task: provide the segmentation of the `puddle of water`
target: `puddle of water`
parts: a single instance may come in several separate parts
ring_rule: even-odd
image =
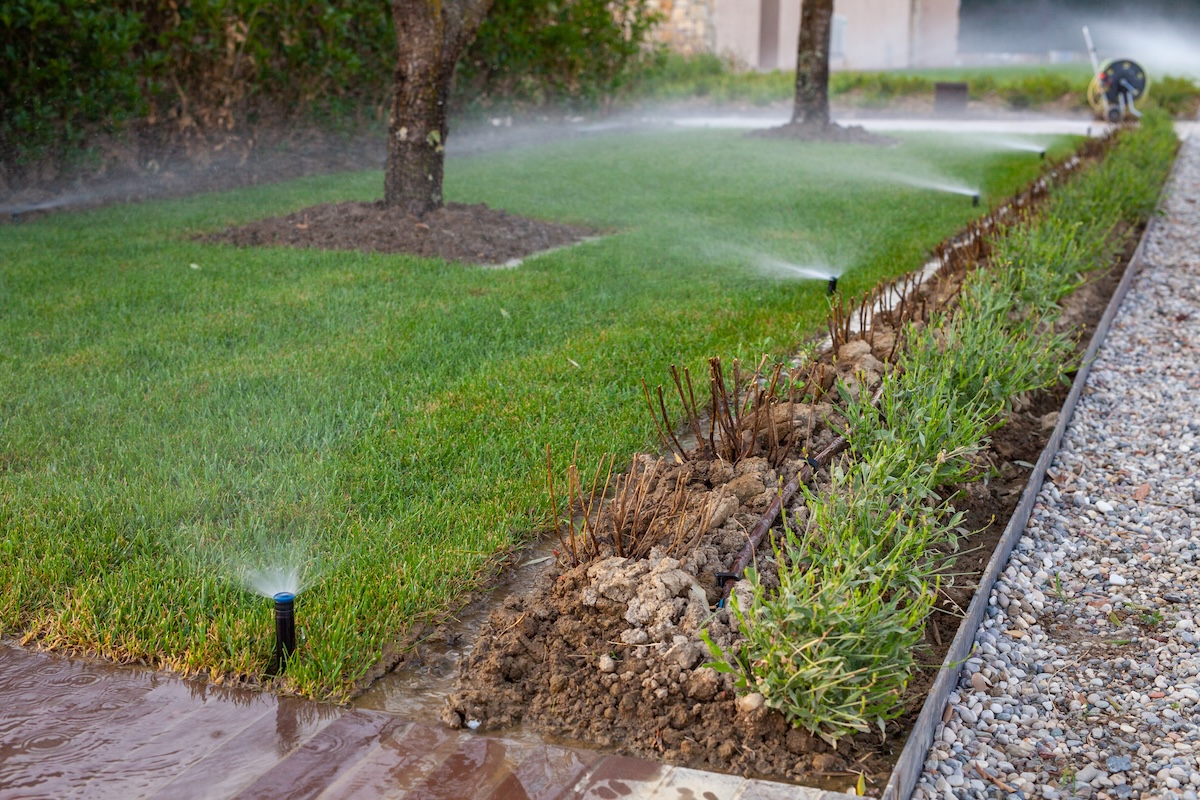
[[[384,676],[353,702],[355,707],[392,713],[413,721],[433,725],[441,725],[439,717],[448,696],[454,689],[460,664],[470,656],[480,632],[491,612],[509,595],[525,596],[532,593],[556,559],[553,552],[558,542],[550,537],[525,548],[518,566],[509,570],[499,585],[467,606],[451,621],[444,626],[445,635],[418,645],[416,656],[403,666]],[[565,743],[518,727],[503,731],[506,739],[538,743]]]

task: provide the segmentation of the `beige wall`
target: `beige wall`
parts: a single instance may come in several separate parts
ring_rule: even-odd
[[[779,27],[780,43],[779,47],[780,57],[779,69],[794,70],[796,67],[801,4],[799,0],[782,0],[780,10],[780,18]]]
[[[959,28],[960,0],[916,0],[914,25],[912,67],[930,67],[954,65],[957,54],[957,44]]]
[[[924,66],[953,66],[957,50],[959,0],[835,0],[834,14],[845,19],[845,56],[831,61],[831,69],[864,70],[882,70]],[[710,0],[714,5],[715,49],[719,54],[732,55],[743,65],[763,69],[795,70],[801,0],[778,0],[777,20],[762,18],[763,0]],[[763,36],[778,36],[776,63],[763,63]],[[768,11],[777,4],[767,3]]]
[[[759,67],[760,7],[761,0],[714,0],[715,51],[721,55],[731,55],[742,65],[754,68]],[[790,0],[797,3],[800,0]]]
[[[909,67],[910,48],[909,44],[912,0],[835,0],[834,12],[847,20],[845,56],[838,68],[852,70],[883,70]]]

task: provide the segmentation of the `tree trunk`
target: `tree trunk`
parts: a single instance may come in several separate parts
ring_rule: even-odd
[[[388,124],[387,159],[385,169],[384,203],[402,208],[418,217],[443,206],[442,192],[445,144],[448,134],[447,105],[456,62],[484,18],[492,0],[391,0],[398,45],[398,61],[394,77],[393,99]]]
[[[792,124],[828,125],[830,121],[828,92],[829,74],[829,61],[833,0],[802,0],[802,6],[799,36],[795,90]]]

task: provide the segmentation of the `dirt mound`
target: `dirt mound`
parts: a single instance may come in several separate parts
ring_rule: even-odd
[[[783,779],[856,778],[850,768],[885,779],[898,744],[871,734],[842,741],[836,751],[815,735],[790,727],[781,713],[766,707],[760,694],[737,698],[732,678],[704,665],[712,658],[700,632],[728,651],[740,637],[736,620],[722,603],[726,572],[748,541],[747,534],[785,485],[807,465],[802,458],[744,457],[734,465],[720,458],[696,458],[680,463],[640,454],[631,467],[624,491],[651,520],[633,524],[616,518],[638,513],[615,500],[601,510],[590,551],[560,554],[563,561],[537,592],[524,598],[510,597],[492,614],[460,676],[460,690],[451,696],[442,720],[451,726],[501,730],[519,723],[561,736],[696,768]],[[787,441],[806,453],[823,451],[846,423],[828,402],[774,404],[770,421],[757,427],[760,453],[782,453],[769,440]],[[839,377],[857,391],[872,390],[887,369],[865,341],[843,347],[838,359],[808,373],[815,393]],[[757,569],[765,586],[778,585],[773,547],[765,541],[756,554]],[[803,525],[808,513],[799,495],[786,513],[790,523]],[[732,585],[743,607],[749,607],[749,584],[741,580]],[[613,531],[628,529],[623,540]],[[880,353],[891,345],[880,340]]]
[[[703,629],[721,647],[733,646],[737,627],[727,608],[710,611],[723,596],[717,578],[746,542],[746,533],[773,498],[780,481],[790,479],[802,464],[791,460],[778,472],[756,457],[734,467],[722,462],[680,465],[661,473],[655,489],[686,480],[691,494],[703,496],[715,508],[700,544],[679,559],[667,554],[667,547],[654,547],[645,559],[606,555],[598,560],[559,570],[543,590],[527,598],[509,598],[494,614],[463,671],[465,688],[454,695],[442,719],[453,727],[505,728],[520,722],[562,735],[694,767],[744,774],[794,777],[847,769],[849,750],[834,753],[822,740],[787,725],[782,715],[763,706],[761,694],[737,700],[731,678],[703,665],[711,658],[700,634]],[[769,546],[759,556],[766,583],[774,579]],[[803,518],[804,510],[798,506],[792,511]],[[733,591],[747,591],[741,581]]]
[[[418,218],[382,203],[346,202],[313,206],[286,216],[263,219],[202,237],[202,241],[247,246],[283,245],[292,247],[410,254],[425,257],[438,257],[451,261],[498,265],[542,251],[578,242],[592,234],[590,230],[565,224],[533,220],[490,208],[485,204],[472,205],[449,203],[443,208]]]

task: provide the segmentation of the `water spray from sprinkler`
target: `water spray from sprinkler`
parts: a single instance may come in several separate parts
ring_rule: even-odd
[[[295,594],[288,592],[280,592],[274,595],[274,609],[276,633],[275,649],[273,659],[268,671],[271,676],[280,674],[284,669],[288,660],[296,648],[296,637],[294,607]]]

